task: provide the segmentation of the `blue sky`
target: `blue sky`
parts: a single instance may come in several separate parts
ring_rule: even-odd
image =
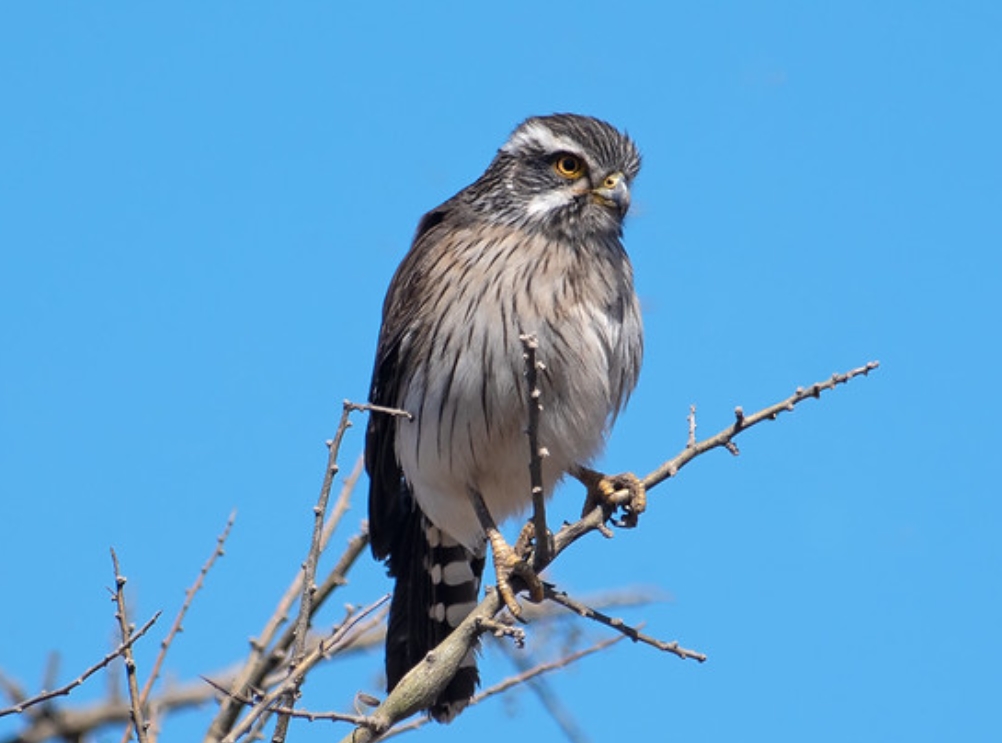
[[[655,491],[640,530],[581,543],[551,575],[575,594],[622,586],[654,587],[666,600],[625,616],[710,656],[701,667],[624,643],[548,682],[592,740],[988,740],[998,731],[996,703],[1002,683],[1002,504],[994,465],[1002,407],[992,381],[1000,362],[1002,200],[1001,7],[994,3],[592,3],[503,4],[218,5],[9,4],[0,14],[0,591],[0,669],[36,689],[52,649],[67,681],[106,651],[113,631],[108,546],[118,549],[138,618],[175,611],[232,509],[239,512],[234,532],[168,661],[170,676],[189,680],[239,659],[305,553],[325,452],[344,398],[365,399],[383,292],[421,214],[476,178],[513,127],[527,115],[565,110],[598,115],[631,132],[645,155],[626,237],[645,311],[647,354],[640,385],[600,465],[647,472],[684,445],[688,405],[697,404],[700,435],[729,424],[735,404],[750,412],[836,372],[879,358],[881,370],[740,439],[741,457],[713,452]],[[558,732],[533,695],[523,691],[509,702],[492,701],[447,728],[429,728],[412,739],[505,741],[522,729],[556,741]],[[303,703],[314,709],[347,709],[356,690],[376,691],[377,654],[311,679]],[[380,567],[367,558],[337,603],[367,603],[389,589]],[[207,711],[170,723],[162,740],[192,740]],[[569,488],[550,507],[555,519],[575,513],[581,496]],[[330,727],[299,723],[293,740],[328,740]],[[496,653],[483,663],[488,683],[513,671]],[[361,419],[345,441],[345,466],[362,450]],[[66,702],[80,704],[105,692],[96,678]],[[138,652],[141,668],[156,652],[153,640]],[[347,523],[365,517],[360,496]],[[18,727],[5,717],[0,739]]]

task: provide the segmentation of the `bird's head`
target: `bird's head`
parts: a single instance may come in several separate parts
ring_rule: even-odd
[[[531,231],[577,237],[600,234],[620,234],[622,222],[630,206],[630,187],[640,168],[640,154],[631,139],[603,121],[582,115],[557,114],[527,119],[517,127],[482,177],[471,189],[474,199],[486,207],[481,213],[491,215],[491,219]]]

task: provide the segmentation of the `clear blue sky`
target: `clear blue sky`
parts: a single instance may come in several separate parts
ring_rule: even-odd
[[[640,385],[601,462],[606,469],[648,471],[684,444],[687,406],[697,403],[701,435],[730,423],[735,404],[751,411],[832,373],[879,358],[881,370],[740,439],[741,457],[715,452],[657,491],[639,530],[581,544],[560,563],[552,577],[579,594],[614,586],[655,586],[670,599],[626,616],[711,656],[702,667],[627,644],[551,679],[552,688],[594,740],[940,741],[993,739],[1002,680],[1002,503],[994,458],[998,456],[1002,235],[1002,5],[989,3],[590,3],[421,4],[333,3],[149,6],[19,3],[0,14],[0,668],[35,689],[51,649],[60,651],[65,681],[105,652],[113,632],[108,546],[119,549],[137,618],[175,610],[232,508],[239,512],[234,533],[169,660],[170,674],[187,680],[240,658],[305,552],[312,508],[342,398],[365,399],[384,289],[422,213],[477,177],[512,128],[527,115],[569,110],[603,117],[632,133],[646,155],[626,236],[645,310],[647,355]],[[528,729],[541,739],[560,739],[536,699],[524,692],[412,739],[504,741]],[[350,668],[316,675],[303,702],[314,709],[347,708],[357,687],[377,693],[375,653]],[[388,589],[382,570],[367,557],[340,601],[368,602]],[[191,740],[202,714],[167,727],[163,741]],[[299,723],[294,741],[330,740],[329,725]],[[558,518],[576,513],[580,495],[568,489],[550,510]],[[484,663],[489,683],[512,671],[496,654]],[[361,451],[360,424],[345,440],[345,465]],[[73,705],[104,693],[97,679],[70,697]],[[157,643],[148,642],[138,658],[147,666]],[[365,516],[360,496],[348,522]],[[17,725],[0,719],[0,738]]]

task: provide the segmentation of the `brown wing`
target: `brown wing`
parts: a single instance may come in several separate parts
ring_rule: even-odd
[[[422,273],[415,269],[427,242],[423,240],[432,229],[444,221],[450,212],[451,201],[424,215],[419,225],[410,250],[393,277],[383,307],[383,317],[370,388],[369,400],[373,404],[388,407],[397,407],[401,404],[400,395],[408,377],[417,365],[405,340],[414,313],[408,298],[413,297]],[[393,548],[395,544],[406,537],[408,521],[414,510],[413,499],[396,456],[395,443],[398,421],[395,416],[371,412],[366,434],[365,462],[369,480],[369,530],[372,553],[379,559],[390,557],[390,574],[397,575],[392,555],[404,551]]]

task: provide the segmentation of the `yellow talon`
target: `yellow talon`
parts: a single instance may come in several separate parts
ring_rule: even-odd
[[[517,619],[521,617],[522,610],[516,599],[515,594],[510,582],[511,576],[517,576],[524,581],[529,592],[529,600],[536,604],[544,599],[544,591],[542,583],[536,573],[529,564],[512,549],[497,530],[489,530],[488,535],[491,545],[497,584],[497,589],[511,614]]]
[[[623,518],[613,522],[616,526],[631,528],[637,525],[640,514],[646,510],[646,489],[642,481],[630,472],[614,475],[606,475],[579,465],[570,473],[587,487],[587,494],[582,513],[582,517],[598,506],[605,506],[612,510],[622,507],[624,512]],[[615,494],[622,490],[628,491],[626,498],[617,498]]]
[[[530,601],[537,603],[544,599],[544,587],[536,573],[523,557],[527,550],[531,534],[524,529],[517,543],[519,551],[513,550],[500,533],[480,493],[470,488],[469,495],[472,506],[491,545],[496,578],[497,588],[507,608],[517,620],[523,612],[517,601],[510,581],[513,575],[521,578],[528,588]]]

